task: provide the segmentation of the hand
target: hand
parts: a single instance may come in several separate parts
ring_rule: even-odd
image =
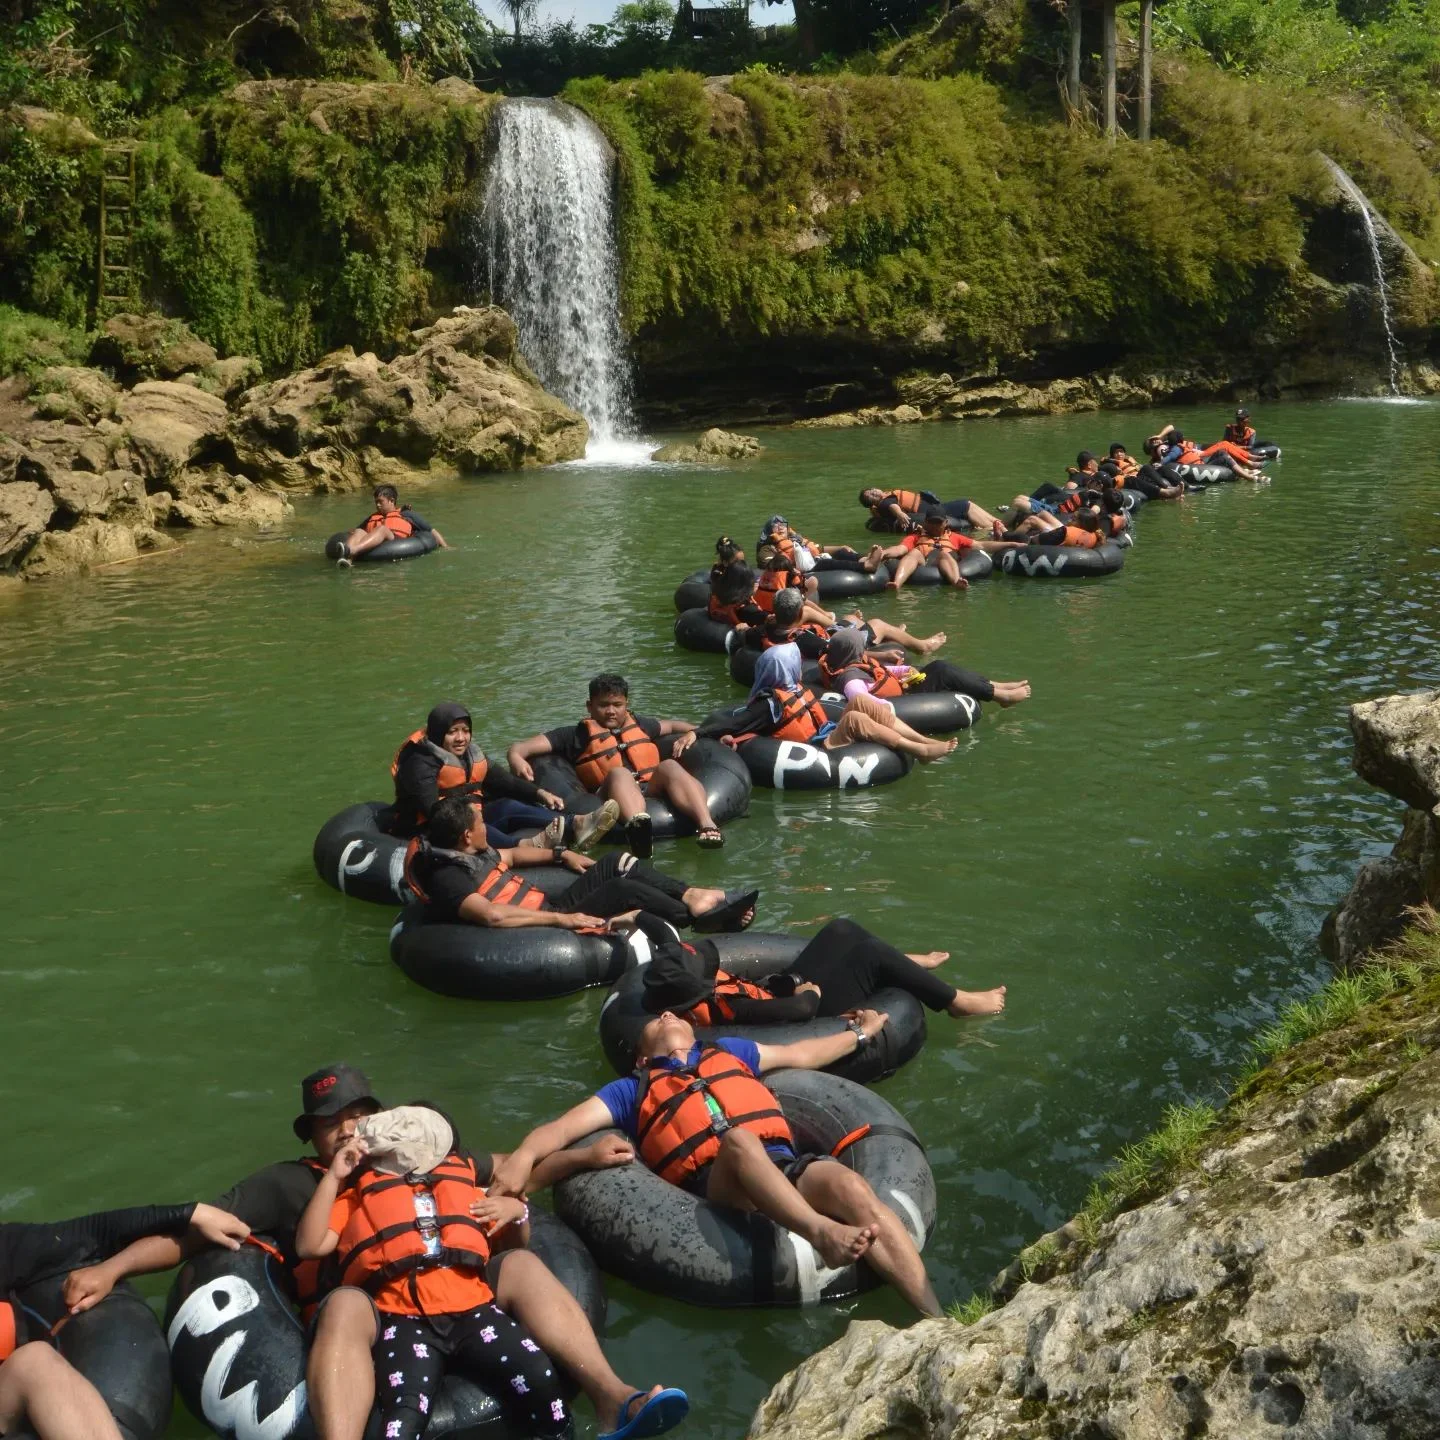
[[[680,734],[676,739],[671,750],[671,758],[677,758],[681,755],[694,743],[696,736],[694,730]]]
[[[633,1145],[621,1136],[608,1133],[583,1150],[593,1169],[612,1168],[632,1163],[636,1157]]]
[[[738,741],[736,736],[732,735],[720,736],[720,742],[723,746],[733,750],[738,749]]]
[[[888,1014],[884,1012],[878,1012],[872,1009],[861,1009],[847,1012],[845,1018],[858,1020],[867,1039],[872,1039],[881,1032],[888,1021]]]
[[[358,1137],[352,1137],[336,1152],[328,1172],[338,1181],[344,1181],[353,1173],[368,1151],[365,1142]]]
[[[540,788],[538,797],[542,804],[552,810],[559,811],[564,809],[564,802],[561,796]]]
[[[583,914],[565,914],[560,916],[560,927],[572,931],[591,929],[603,930],[608,927],[609,922],[604,918]]]
[[[200,1203],[195,1206],[190,1222],[191,1229],[214,1245],[231,1250],[238,1250],[243,1240],[250,1235],[250,1227],[233,1214],[208,1204]]]
[[[562,854],[560,863],[566,868],[577,874],[583,874],[596,863],[595,859],[575,851],[566,849]]]
[[[488,1197],[492,1199],[502,1196],[520,1196],[524,1194],[528,1184],[533,1164],[517,1151],[506,1156],[497,1168],[487,1189]]]
[[[104,1263],[73,1271],[66,1277],[62,1293],[63,1301],[69,1314],[78,1314],[91,1308],[102,1300],[112,1291],[117,1278]]]
[[[607,929],[614,931],[633,927],[640,912],[639,908],[610,917],[606,924]]]
[[[487,1194],[471,1203],[470,1216],[486,1225],[488,1234],[492,1235],[500,1229],[519,1220],[527,1214],[527,1205],[522,1198]]]
[[[809,992],[814,993],[818,998],[821,994],[821,988],[813,982],[804,982],[797,985],[794,994],[800,994]]]
[[[512,773],[523,780],[534,782],[533,768],[525,758],[511,756],[508,761]]]

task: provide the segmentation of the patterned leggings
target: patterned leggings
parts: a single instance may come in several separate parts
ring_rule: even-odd
[[[377,1402],[385,1440],[419,1440],[428,1423],[432,1402],[448,1369],[462,1375],[486,1389],[523,1433],[563,1440],[573,1435],[571,1417],[552,1363],[524,1327],[491,1303],[472,1312],[427,1318],[382,1313],[380,1337],[374,1348]]]

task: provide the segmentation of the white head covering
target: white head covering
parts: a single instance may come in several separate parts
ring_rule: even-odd
[[[436,1110],[422,1106],[400,1106],[363,1117],[357,1122],[356,1133],[366,1143],[368,1160],[377,1169],[398,1175],[429,1173],[453,1150],[454,1140],[452,1127]]]

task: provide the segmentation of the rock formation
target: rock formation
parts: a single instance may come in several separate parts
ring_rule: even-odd
[[[9,381],[0,397],[0,574],[48,579],[128,559],[171,543],[166,529],[220,526],[273,528],[292,511],[287,493],[355,489],[384,479],[407,483],[433,464],[464,473],[514,469],[582,457],[588,435],[583,418],[544,391],[518,352],[514,324],[501,309],[462,309],[411,335],[412,349],[389,362],[344,350],[293,376],[246,390],[260,368],[248,356],[222,358],[178,322],[155,316],[115,315],[95,342],[92,367],[54,366],[39,373],[23,400]]]
[[[661,447],[652,453],[651,458],[655,462],[670,463],[713,464],[717,461],[754,458],[762,454],[765,448],[754,437],[736,434],[717,428],[711,428],[702,433],[693,445],[678,443]]]
[[[1003,1305],[969,1324],[938,1318],[901,1331],[864,1321],[781,1381],[755,1414],[751,1440],[895,1440],[896,1436],[975,1440],[1174,1440],[1180,1437],[1351,1437],[1355,1440],[1426,1440],[1440,1432],[1440,1045],[1440,921],[1429,911],[1401,951],[1367,958],[1371,1002],[1351,1005],[1345,1022],[1311,1024],[1306,1038],[1243,1082],[1189,1162],[1107,1219],[1088,1213],[1030,1247],[993,1287]],[[1404,861],[1434,885],[1435,807],[1440,798],[1440,692],[1372,702],[1352,709],[1356,770],[1411,805]],[[1394,894],[1384,930],[1392,934],[1402,919]]]

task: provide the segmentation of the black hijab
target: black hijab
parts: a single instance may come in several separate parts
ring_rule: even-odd
[[[448,730],[460,720],[471,722],[471,716],[468,708],[457,702],[446,701],[436,705],[429,714],[426,724],[426,736],[434,745],[443,746]]]

